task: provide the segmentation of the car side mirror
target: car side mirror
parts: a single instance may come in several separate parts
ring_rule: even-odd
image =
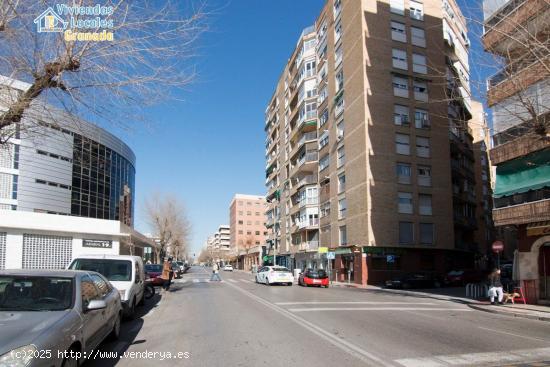
[[[86,312],[96,310],[105,309],[107,306],[106,302],[103,300],[90,300],[83,308],[85,313]]]

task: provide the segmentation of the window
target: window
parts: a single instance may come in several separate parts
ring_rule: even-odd
[[[342,34],[342,26],[341,21],[337,21],[339,22],[335,25],[334,32],[334,41],[335,45],[340,39]]]
[[[418,157],[429,158],[430,156],[430,143],[429,138],[423,137],[417,137],[416,140],[416,147],[417,155]]]
[[[252,212],[251,211],[247,211],[247,214],[245,215],[250,216],[252,215]]]
[[[322,113],[319,119],[319,123],[321,127],[322,126],[328,121],[328,113],[329,115],[328,109],[325,109]]]
[[[401,126],[410,124],[409,123],[409,109],[407,106],[399,105],[394,105],[394,124],[397,125]]]
[[[419,214],[422,215],[432,215],[432,195],[420,194],[419,197]]]
[[[322,134],[319,140],[319,149],[321,149],[329,143],[329,136],[328,132],[326,132]]]
[[[260,215],[260,212],[255,212],[255,215],[258,216]]]
[[[239,234],[243,235],[241,234],[243,234],[243,230],[239,230],[238,233]]]
[[[406,155],[410,155],[410,139],[409,135],[401,134],[396,134],[396,153],[399,154]]]
[[[102,298],[108,295],[111,290],[111,287],[98,275],[94,274],[90,275],[90,276],[99,291],[99,296]],[[136,272],[136,275],[140,273]]]
[[[404,78],[396,76],[393,76],[393,80],[392,82],[394,95],[400,97],[407,98],[409,97],[408,86],[408,80]]]
[[[344,136],[344,122],[342,119],[336,126],[337,136],[337,140],[340,141]]]
[[[406,51],[401,50],[397,49],[392,49],[392,64],[394,68],[396,68],[406,70],[408,69]]]
[[[347,245],[347,231],[346,226],[341,226],[343,227],[339,227],[339,244],[340,246],[344,246]]]
[[[335,75],[336,88],[336,90],[335,92],[337,93],[343,89],[344,85],[344,81],[343,70],[342,70]]]
[[[424,55],[413,53],[413,72],[419,73],[422,74],[427,74],[427,69],[426,58]]]
[[[404,214],[412,214],[413,212],[412,193],[400,192],[398,194],[398,212]]]
[[[344,219],[346,216],[347,206],[347,202],[345,198],[338,200],[338,219]]]
[[[420,186],[431,186],[431,167],[427,166],[418,166],[417,173],[417,178],[419,187]]]
[[[325,217],[330,215],[330,201],[327,201],[320,205],[320,218]]]
[[[391,35],[393,40],[401,42],[407,42],[407,40],[405,24],[397,22],[392,21],[391,24]]]
[[[260,231],[255,231],[255,235],[260,235]]]
[[[430,124],[427,111],[422,109],[416,109],[415,112],[415,127],[418,128],[429,128]]]
[[[84,307],[88,305],[90,301],[100,299],[100,294],[91,278],[87,274],[81,278],[81,288],[82,304]]]
[[[338,168],[345,164],[345,150],[343,145],[342,147],[338,148],[337,153],[337,166]]]
[[[238,223],[239,225],[243,225],[243,221],[241,220],[239,220]]]
[[[425,31],[423,29],[415,27],[411,27],[411,40],[413,45],[421,47],[426,47]]]
[[[240,215],[243,215],[243,211],[238,211],[239,216]]]
[[[420,223],[420,243],[423,244],[430,245],[434,243],[434,224],[432,223]]]
[[[390,0],[390,11],[393,13],[401,15],[404,15],[404,8],[405,10],[404,0]]]
[[[410,13],[410,17],[414,19],[422,21],[423,19],[423,4],[417,1],[411,0],[410,1],[409,5]]]
[[[346,185],[346,181],[345,174],[343,173],[338,176],[338,192],[339,194],[345,191]]]
[[[343,49],[341,45],[335,50],[335,68],[337,68],[339,66],[343,59]]]
[[[397,163],[396,169],[397,173],[398,183],[403,184],[410,184],[411,182],[411,165],[407,163]]]
[[[426,82],[418,81],[415,80],[413,83],[414,97],[415,99],[420,101],[427,102],[428,100],[428,95],[427,86]]]
[[[251,231],[247,231],[246,233],[247,235],[251,235],[253,233]]]
[[[399,222],[399,244],[412,244],[414,241],[413,223],[411,222]]]
[[[327,154],[319,160],[319,170],[321,171],[328,167],[329,165],[329,155]]]

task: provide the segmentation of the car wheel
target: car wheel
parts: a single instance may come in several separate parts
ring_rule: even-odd
[[[292,286],[293,284],[294,283],[290,282],[289,281],[288,286]]]
[[[255,283],[259,284],[257,283],[259,283],[258,278],[256,275],[255,279]]]
[[[265,284],[267,285],[271,285],[271,284],[268,277],[266,277],[265,280]]]
[[[120,335],[120,329],[121,319],[121,315],[119,314],[117,314],[113,328],[111,332],[108,337],[109,340],[114,341],[118,340]]]

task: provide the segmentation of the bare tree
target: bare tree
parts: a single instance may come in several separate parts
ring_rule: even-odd
[[[531,0],[519,7],[516,3],[517,8],[507,12],[502,10],[496,12],[490,19],[482,20],[480,16],[483,12],[478,8],[466,8],[465,12],[472,27],[472,36],[481,38],[484,47],[488,53],[474,53],[473,74],[482,75],[489,71],[493,74],[486,83],[483,79],[477,85],[482,96],[486,96],[486,102],[492,109],[494,123],[499,127],[495,138],[501,143],[521,137],[529,139],[530,144],[547,145],[550,141],[550,26],[548,20],[541,15],[539,21],[529,21],[528,13],[548,14],[550,7],[550,0]]]
[[[191,233],[191,224],[187,216],[183,203],[174,195],[167,195],[155,194],[145,202],[146,217],[151,230],[158,239],[159,247],[155,249],[155,256],[157,262],[161,261],[163,256],[166,256],[168,248],[170,248],[170,255],[180,257],[186,254]]]
[[[143,115],[141,107],[165,101],[191,82],[195,74],[189,59],[194,56],[193,48],[198,37],[206,29],[204,4],[191,1],[106,0],[101,6],[100,22],[93,23],[98,17],[92,12],[98,6],[96,0],[75,0],[73,6],[83,9],[89,13],[71,13],[66,9],[54,9],[65,21],[60,23],[65,29],[59,32],[38,33],[34,22],[51,4],[45,0],[24,1],[18,0],[0,0],[0,85],[4,84],[4,88],[0,90],[0,141],[6,141],[13,133],[12,125],[19,124],[35,104],[47,102],[67,111],[105,122],[117,121],[123,125]],[[13,92],[17,87],[18,79],[26,83],[20,91]],[[78,28],[79,24],[86,24],[87,29]]]

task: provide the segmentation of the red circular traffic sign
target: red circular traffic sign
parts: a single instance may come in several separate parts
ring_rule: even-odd
[[[504,248],[504,243],[501,241],[494,241],[492,245],[492,249],[493,251],[499,253],[497,252],[502,252]]]

